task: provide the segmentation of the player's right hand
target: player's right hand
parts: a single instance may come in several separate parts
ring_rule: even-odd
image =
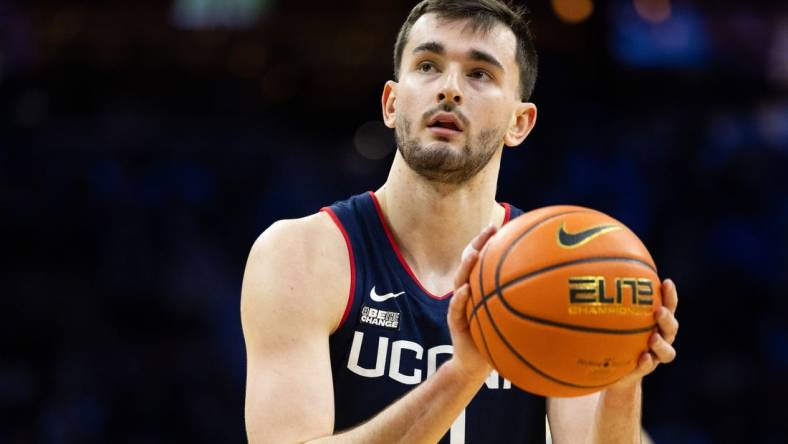
[[[481,250],[487,242],[498,230],[494,225],[490,225],[481,232],[463,251],[461,263],[455,275],[454,290],[447,317],[449,327],[454,350],[453,358],[447,363],[455,366],[459,373],[473,381],[483,382],[492,370],[487,360],[477,348],[470,334],[470,325],[466,316],[466,306],[470,298],[469,278],[472,270],[479,258]]]

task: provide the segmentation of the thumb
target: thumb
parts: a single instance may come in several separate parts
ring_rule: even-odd
[[[448,315],[448,321],[450,329],[454,331],[465,331],[469,329],[469,325],[466,315],[466,306],[468,302],[470,293],[469,285],[466,283],[456,290],[451,300]]]

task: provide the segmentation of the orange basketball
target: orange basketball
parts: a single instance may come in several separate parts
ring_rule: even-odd
[[[475,344],[499,373],[521,389],[544,396],[578,396],[603,389],[634,369],[641,354],[648,349],[648,339],[656,327],[653,314],[661,305],[661,285],[653,259],[639,238],[623,224],[598,211],[575,206],[554,206],[531,211],[510,222],[488,241],[471,275],[471,299],[466,310]]]

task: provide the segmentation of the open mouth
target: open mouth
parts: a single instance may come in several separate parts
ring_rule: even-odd
[[[427,126],[428,128],[433,134],[444,137],[455,135],[464,131],[463,125],[455,114],[446,112],[440,112],[435,115],[428,121]]]
[[[459,131],[463,131],[453,122],[443,122],[439,121],[427,126],[430,128],[443,128],[459,132]]]

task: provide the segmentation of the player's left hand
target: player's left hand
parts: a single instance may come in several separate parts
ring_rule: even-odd
[[[677,335],[679,325],[675,315],[678,302],[678,297],[675,283],[667,278],[662,284],[661,288],[663,305],[654,314],[654,318],[657,324],[657,329],[649,339],[650,350],[641,355],[635,370],[610,387],[610,389],[629,387],[640,383],[641,379],[654,371],[660,363],[668,364],[676,358],[676,350],[672,345]]]

